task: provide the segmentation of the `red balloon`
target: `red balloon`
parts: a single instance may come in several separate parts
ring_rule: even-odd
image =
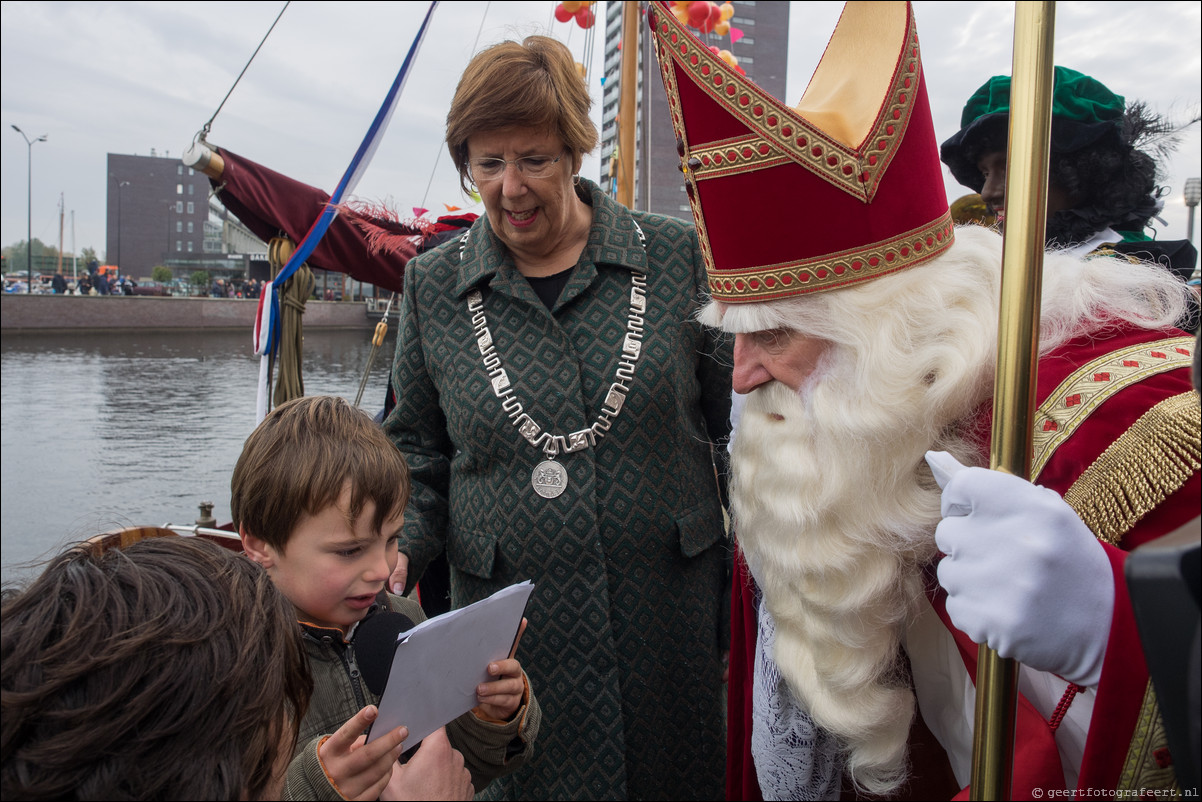
[[[708,34],[714,31],[715,27],[721,20],[721,10],[717,5],[711,2],[707,2],[707,15],[697,27],[703,33]]]
[[[689,24],[693,27],[699,28],[708,20],[710,3],[709,0],[696,0],[688,6],[688,16]]]
[[[586,29],[591,28],[595,21],[595,15],[591,8],[587,7],[583,7],[577,12],[575,16],[577,23],[581,28]]]
[[[558,3],[554,10],[554,15],[557,21],[562,22],[567,22],[573,18],[574,14],[565,9],[562,3]]]

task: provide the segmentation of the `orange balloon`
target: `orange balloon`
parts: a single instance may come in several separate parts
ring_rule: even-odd
[[[720,6],[721,18],[722,21],[729,21],[734,13],[734,6],[729,2],[725,2]]]
[[[573,14],[578,11],[582,4],[577,0],[564,0],[561,4],[565,10]]]
[[[721,21],[714,26],[714,32],[720,36],[726,36],[730,30],[730,23],[726,21]]]

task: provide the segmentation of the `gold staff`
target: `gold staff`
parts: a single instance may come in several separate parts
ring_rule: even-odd
[[[622,16],[622,51],[619,84],[619,126],[618,202],[630,209],[634,208],[635,177],[634,173],[638,80],[638,56],[639,2],[627,0],[623,3]]]
[[[1053,76],[1054,2],[1016,2],[1006,181],[1006,207],[991,455],[991,468],[1029,479],[1032,451],[1032,424],[1038,356],[1039,315],[1044,245]],[[1018,666],[982,643],[979,652],[970,799],[976,800],[1001,800],[1010,798]]]

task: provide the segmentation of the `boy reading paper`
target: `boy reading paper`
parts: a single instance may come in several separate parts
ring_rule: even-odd
[[[477,706],[426,738],[407,764],[398,763],[408,731],[404,726],[366,743],[363,733],[377,716],[379,697],[364,681],[356,655],[356,629],[364,619],[391,611],[419,622],[425,618],[418,602],[385,592],[385,584],[398,559],[397,540],[410,490],[406,461],[369,416],[338,397],[304,397],[276,407],[247,439],[231,479],[232,513],[247,555],[261,566],[296,609],[315,685],[312,702],[302,721],[296,752],[288,771],[287,795],[295,799],[468,799],[496,777],[510,772],[529,758],[542,714],[519,662],[513,658],[493,661],[486,667],[491,680],[477,687]]]

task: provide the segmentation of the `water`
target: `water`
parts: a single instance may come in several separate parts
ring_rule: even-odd
[[[54,554],[67,543],[121,526],[195,522],[200,501],[212,501],[218,523],[230,522],[229,479],[243,442],[253,429],[259,359],[250,352],[251,332],[97,333],[4,335],[0,347],[0,426],[2,573],[4,581],[27,579],[34,570],[33,564]],[[353,402],[371,351],[371,329],[356,331],[306,331],[303,376],[306,395],[334,394]],[[391,334],[378,350],[360,406],[375,415],[382,407],[395,341]]]

